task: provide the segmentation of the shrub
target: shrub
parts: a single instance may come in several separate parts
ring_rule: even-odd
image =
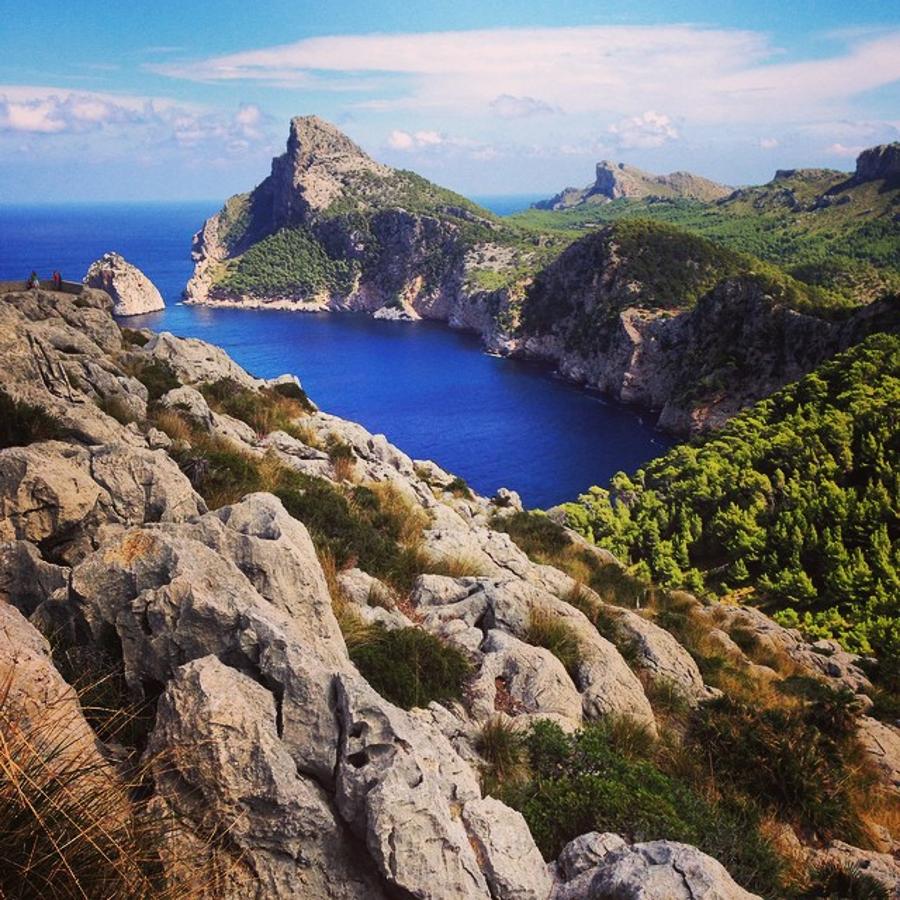
[[[179,453],[177,458],[183,471],[211,509],[237,502],[245,495],[260,490],[262,485],[257,461],[238,450],[227,440],[212,438],[197,444],[189,450]]]
[[[523,637],[526,642],[549,650],[562,664],[572,679],[577,685],[578,669],[580,661],[580,650],[576,632],[560,616],[540,609],[532,610],[528,627]]]
[[[859,755],[852,740],[832,737],[815,726],[817,711],[804,706],[798,709],[767,708],[722,697],[703,704],[693,718],[689,738],[691,744],[708,756],[717,778],[754,797],[763,798],[778,814],[827,836],[835,835],[850,841],[861,839],[862,829],[854,801],[853,786],[859,779],[853,765]]]
[[[464,680],[471,674],[471,665],[461,652],[422,629],[406,628],[390,631],[379,625],[374,630],[370,640],[364,641],[351,649],[351,658],[370,685],[388,700],[406,709],[426,706],[433,701],[441,702],[461,699]]]
[[[473,493],[467,482],[463,478],[456,476],[446,486],[444,490],[450,493],[455,497],[467,499],[472,499]]]
[[[42,407],[15,400],[0,389],[0,448],[23,446],[40,441],[65,438],[70,433],[57,419],[45,411]]]
[[[528,555],[540,558],[551,559],[568,548],[572,541],[563,527],[554,522],[543,513],[532,511],[522,511],[506,516],[498,517],[491,523],[493,528],[508,533],[519,547]]]
[[[256,391],[241,385],[232,379],[224,378],[200,386],[200,390],[212,410],[229,415],[246,423],[258,434],[266,434],[276,430],[288,431],[293,426],[293,420],[310,412],[312,408],[304,394],[302,398],[286,395],[275,388],[264,387]],[[292,387],[299,391],[296,385],[277,385],[288,390]]]
[[[630,758],[616,748],[615,724],[594,723],[573,735],[566,735],[556,724],[544,721],[535,724],[525,740],[530,776],[522,783],[502,786],[500,798],[523,814],[545,858],[554,859],[569,840],[588,831],[615,832],[635,841],[666,839],[693,843],[722,862],[739,882],[768,896],[778,893],[779,862],[772,848],[760,834],[755,810],[709,803],[684,783],[661,772],[652,762],[641,758]]]
[[[148,398],[151,403],[156,401],[171,390],[181,387],[181,383],[171,366],[163,360],[153,359],[147,361],[143,361],[135,367],[134,376],[144,385],[148,392]]]
[[[890,893],[883,883],[871,875],[862,872],[855,866],[843,866],[837,863],[829,863],[813,870],[810,884],[803,897],[812,900],[888,900]]]

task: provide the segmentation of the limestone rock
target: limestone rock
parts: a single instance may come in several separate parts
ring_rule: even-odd
[[[197,384],[205,382],[214,382],[221,379],[230,379],[242,386],[252,389],[257,388],[261,382],[250,375],[227,355],[221,348],[195,338],[179,338],[168,332],[159,332],[143,347],[143,352],[168,364],[183,384]]]
[[[332,900],[376,900],[384,896],[373,866],[336,816],[326,793],[311,779],[298,774],[296,765],[278,732],[276,698],[262,685],[210,655],[187,664],[176,671],[159,702],[156,726],[149,743],[157,790],[169,814],[191,829],[200,844],[204,836],[228,831],[228,846],[237,849],[241,866],[252,870],[252,882],[234,884],[225,897],[293,898],[299,896]]]
[[[885,781],[896,792],[900,795],[900,730],[896,727],[867,716],[862,716],[859,721],[858,737],[866,751],[882,775]]]
[[[342,815],[357,835],[364,838],[381,875],[398,889],[414,897],[432,900],[489,897],[487,883],[458,812],[469,801],[481,798],[474,773],[457,755],[444,735],[381,699],[366,683],[355,677],[337,676],[338,714],[341,724],[337,776],[337,803]]]
[[[69,568],[44,561],[35,544],[23,540],[0,543],[0,603],[5,602],[15,607],[26,616],[30,616],[40,604],[58,592],[66,592],[69,580]]]
[[[85,626],[96,639],[113,629],[121,642],[125,679],[135,692],[144,693],[167,683],[182,664],[212,654],[263,683],[280,699],[280,729],[299,770],[329,784],[334,775],[334,750],[338,737],[330,685],[334,669],[322,659],[339,655],[344,648],[333,618],[316,618],[316,602],[298,591],[296,602],[306,603],[302,615],[292,616],[264,598],[238,567],[201,541],[204,529],[189,525],[147,526],[127,531],[108,542],[73,570],[72,585]],[[260,574],[261,584],[272,584],[267,575]]]
[[[557,861],[557,871],[564,882],[571,881],[584,872],[597,867],[608,854],[625,848],[627,845],[624,839],[613,833],[590,832],[575,838],[563,848]]]
[[[162,296],[147,276],[117,253],[109,252],[91,264],[84,279],[85,285],[103,290],[111,296],[114,302],[113,313],[120,316],[138,315],[163,309],[165,305]]]
[[[603,855],[596,867],[583,870],[573,878],[557,884],[552,900],[604,900],[613,896],[619,900],[736,900],[760,900],[755,896],[737,885],[721,864],[692,846],[670,841],[656,841],[615,848],[616,841],[611,841],[610,850]],[[563,871],[577,871],[581,866],[576,864]]]
[[[871,876],[883,884],[891,900],[900,900],[900,862],[895,854],[863,850],[840,841],[833,841],[824,849],[811,853],[813,863],[817,865],[835,864],[845,869],[852,869]]]
[[[487,798],[467,802],[462,810],[463,821],[478,854],[483,860],[483,866],[492,897],[496,900],[546,900],[553,885],[547,867],[536,846],[523,816],[494,798]]]
[[[484,655],[478,675],[471,687],[471,694],[477,699],[472,712],[479,718],[489,718],[498,710],[497,702],[498,682],[502,684],[511,707],[509,715],[533,714],[534,718],[560,718],[568,722],[570,728],[579,726],[582,716],[582,702],[581,697],[562,665],[549,650],[527,644],[500,630],[490,630],[480,648]]]

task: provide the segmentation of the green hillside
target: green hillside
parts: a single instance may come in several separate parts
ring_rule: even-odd
[[[676,448],[629,476],[619,472],[607,490],[597,487],[565,507],[571,526],[635,566],[636,571],[664,585],[722,594],[737,591],[747,600],[763,606],[787,624],[799,624],[816,635],[837,637],[850,649],[900,655],[900,422],[900,338],[877,333],[800,380],[735,417],[717,434]]]
[[[882,180],[855,182],[845,174],[828,170],[793,170],[780,173],[766,185],[738,190],[725,200],[709,203],[683,199],[647,198],[578,206],[561,211],[527,210],[510,218],[510,223],[521,227],[569,231],[579,234],[613,222],[642,219],[672,224],[730,247],[776,264],[802,280],[844,293],[860,303],[900,287],[900,224],[896,217],[900,207],[900,185]]]

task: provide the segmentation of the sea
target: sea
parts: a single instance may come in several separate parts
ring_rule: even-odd
[[[58,269],[67,280],[81,280],[90,262],[112,249],[144,271],[159,288],[168,306],[163,312],[128,319],[128,324],[203,339],[223,347],[244,367],[261,378],[293,372],[321,409],[361,423],[372,432],[381,433],[413,458],[432,459],[488,496],[502,486],[518,491],[527,506],[545,508],[576,497],[592,485],[603,484],[618,471],[631,471],[668,449],[673,440],[654,428],[649,414],[614,403],[562,380],[544,365],[490,356],[481,351],[478,338],[433,322],[395,322],[375,320],[365,315],[217,309],[181,305],[180,295],[191,273],[190,238],[220,202],[0,206],[0,280],[25,279],[33,269],[45,278]],[[475,199],[503,216],[528,207],[533,197],[484,197]]]

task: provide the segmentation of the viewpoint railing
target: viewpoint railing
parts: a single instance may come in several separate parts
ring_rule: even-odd
[[[41,280],[39,283],[40,288],[44,290],[61,292],[76,295],[81,294],[84,289],[84,285],[78,282],[63,281],[58,289],[51,280]],[[0,281],[0,293],[11,293],[29,290],[27,281]]]

